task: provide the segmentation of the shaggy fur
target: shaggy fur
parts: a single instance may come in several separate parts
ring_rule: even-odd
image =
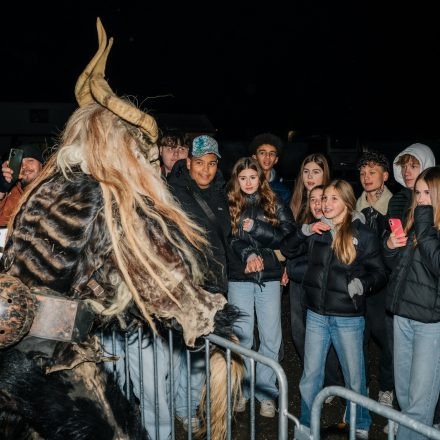
[[[96,320],[101,322],[115,316],[121,321],[128,306],[135,306],[143,320],[155,328],[154,320],[176,320],[182,328],[186,345],[193,346],[195,339],[214,331],[216,314],[224,308],[227,300],[220,294],[211,294],[200,288],[204,270],[194,255],[193,248],[202,251],[208,245],[201,230],[176,204],[155,167],[157,127],[152,117],[130,106],[115,96],[104,79],[105,64],[112,42],[107,43],[105,31],[98,19],[98,51],[77,83],[76,94],[80,107],[70,118],[62,135],[60,149],[48,162],[39,177],[28,186],[9,225],[9,233],[3,259],[4,272],[18,278],[29,288],[49,287],[60,295],[87,301],[99,315]],[[10,438],[25,438],[36,433],[44,439],[137,439],[143,437],[133,414],[116,387],[109,382],[93,362],[76,364],[70,371],[58,358],[49,359],[52,373],[43,375],[42,365],[48,360],[40,354],[30,353],[26,355],[11,347],[0,354],[0,424]],[[100,296],[86,286],[93,276],[106,290]],[[229,310],[218,321],[230,332]],[[75,349],[72,343],[68,348],[74,354]]]
[[[217,348],[215,348],[212,353],[210,359],[210,394],[211,416],[211,436],[213,439],[224,440],[227,435],[227,365],[225,353]],[[231,369],[230,373],[231,385],[231,410],[233,411],[235,404],[241,397],[241,383],[244,373],[244,368],[241,357],[235,353],[231,353]],[[199,416],[202,422],[202,427],[196,435],[197,438],[203,438],[206,434],[207,423],[206,416],[206,386],[202,391],[201,402],[199,409]],[[233,342],[238,343],[238,339],[234,336],[230,338],[234,341]]]
[[[100,369],[96,371],[107,384],[104,392],[109,406],[119,410],[114,412],[115,420],[106,416],[102,409],[102,403],[97,400],[94,394],[86,389],[83,382],[74,378],[72,371],[66,370],[46,375],[34,361],[31,355],[26,355],[15,348],[10,348],[2,351],[0,358],[0,431],[2,440],[13,440],[31,438],[36,433],[42,438],[48,440],[107,440],[115,438],[123,439],[148,439],[147,435],[140,425],[134,409],[130,407],[113,378]]]

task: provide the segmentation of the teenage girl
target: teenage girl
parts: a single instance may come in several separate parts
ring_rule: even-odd
[[[366,396],[365,366],[364,362],[363,343],[365,295],[380,288],[385,285],[387,278],[378,239],[375,233],[362,223],[361,218],[355,210],[356,200],[352,188],[348,182],[341,180],[334,180],[324,190],[322,201],[322,208],[324,216],[320,221],[308,225],[304,224],[300,233],[296,234],[296,244],[292,237],[289,244],[294,248],[307,248],[308,265],[303,281],[304,295],[304,304],[307,309],[304,366],[303,374],[300,382],[301,402],[301,423],[309,427],[311,409],[314,399],[323,386],[325,362],[330,345],[334,346],[342,369],[346,387]],[[356,438],[367,438],[371,419],[367,410],[358,405],[356,417]],[[348,406],[347,421],[350,418]]]
[[[254,340],[254,310],[256,313],[260,344],[257,352],[277,361],[281,342],[281,300],[280,281],[282,273],[282,266],[273,250],[279,249],[282,239],[293,230],[293,220],[291,212],[283,203],[279,203],[275,194],[271,189],[257,161],[252,158],[241,158],[234,166],[229,186],[228,199],[232,225],[232,235],[231,246],[233,251],[229,263],[229,278],[228,301],[239,308],[244,317],[236,323],[235,331],[243,347],[252,348]],[[275,372],[269,367],[258,362],[256,370],[256,381],[255,396],[261,403],[260,414],[267,417],[275,417],[275,400],[278,395]],[[245,360],[247,369],[244,391],[245,398],[249,399],[249,362]]]
[[[387,309],[394,314],[394,370],[396,395],[402,412],[410,417],[428,425],[432,425],[434,412],[440,389],[440,282],[440,168],[432,167],[422,172],[418,177],[415,184],[411,207],[404,230],[400,228],[391,234],[385,245],[385,260],[393,270],[387,289]],[[397,434],[397,440],[420,440],[426,437],[400,425]]]

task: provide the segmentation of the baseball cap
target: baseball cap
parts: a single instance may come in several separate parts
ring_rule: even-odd
[[[198,157],[202,156],[206,154],[214,154],[221,159],[221,155],[219,153],[218,145],[217,141],[213,138],[207,135],[202,135],[194,138],[192,144],[191,157]]]

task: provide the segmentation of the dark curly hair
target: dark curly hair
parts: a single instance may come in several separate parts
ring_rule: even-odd
[[[264,133],[256,135],[249,145],[249,151],[250,155],[254,155],[258,147],[265,144],[271,145],[275,147],[277,151],[277,155],[280,156],[283,148],[283,142],[280,137],[271,133]]]
[[[364,166],[368,165],[370,166],[376,164],[382,167],[385,172],[390,172],[390,165],[389,161],[385,155],[377,151],[367,151],[369,152],[364,152],[358,161],[357,165],[357,169],[360,170]]]

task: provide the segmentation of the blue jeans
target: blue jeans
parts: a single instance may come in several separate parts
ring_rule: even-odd
[[[365,322],[363,317],[345,317],[320,315],[308,309],[307,313],[305,345],[304,370],[299,386],[301,395],[301,423],[310,427],[310,415],[313,401],[323,386],[325,365],[330,344],[334,345],[342,370],[346,387],[365,396],[367,396],[363,347],[363,335]],[[356,428],[368,430],[371,423],[371,418],[367,409],[357,406],[356,417]],[[350,419],[350,409],[348,404],[346,419]]]
[[[176,415],[180,417],[188,417],[188,383],[187,376],[188,372],[187,361],[187,354],[186,347],[182,341],[178,341],[175,337],[174,356],[174,384],[175,406]],[[191,368],[190,378],[191,382],[191,417],[195,417],[197,408],[200,402],[202,389],[205,382],[206,373],[205,350],[196,352],[192,352],[190,356]]]
[[[246,348],[251,349],[254,341],[254,308],[256,313],[260,344],[258,353],[277,361],[282,338],[281,329],[281,294],[279,281],[265,282],[264,287],[252,282],[229,282],[228,291],[228,302],[238,307],[244,316],[235,323],[234,329],[241,344]],[[278,395],[275,372],[269,367],[257,362],[256,371],[256,379],[255,396],[259,401],[276,399]],[[249,385],[250,377],[250,360],[245,358],[246,374],[244,381],[244,396],[248,399],[250,395]]]
[[[427,425],[432,425],[435,407],[439,396],[440,386],[440,323],[424,323],[394,315],[394,362],[395,388],[398,401],[403,413]],[[398,440],[410,439],[415,440],[425,439],[426,437],[399,425],[397,436]]]
[[[144,333],[142,339],[143,381],[144,409],[143,413],[145,426],[151,439],[154,440],[166,440],[171,438],[171,421],[169,405],[169,383],[168,379],[169,365],[169,352],[167,344],[158,335],[157,342],[158,392],[159,418],[159,438],[156,439],[156,433],[155,426],[156,422],[155,415],[154,370],[153,343],[153,336]],[[116,371],[119,385],[124,391],[125,381],[125,339],[121,333],[116,332],[116,342],[115,351],[113,351],[112,337],[111,333],[105,333],[103,347],[107,354],[114,354],[120,358],[116,363]],[[129,367],[130,380],[133,386],[133,391],[138,400],[140,397],[139,380],[140,378],[138,348],[138,335],[137,332],[129,336],[128,343]],[[104,362],[105,367],[108,371],[113,372],[114,366],[113,362]]]

